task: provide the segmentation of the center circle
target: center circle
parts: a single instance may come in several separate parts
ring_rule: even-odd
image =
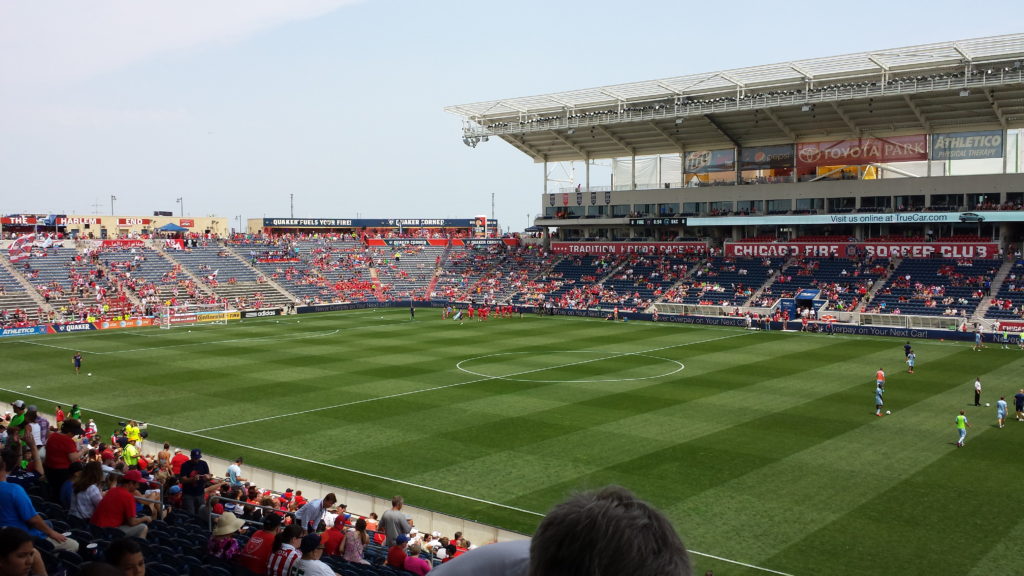
[[[518,382],[541,383],[585,383],[637,381],[667,377],[682,371],[685,367],[681,362],[642,353],[611,353],[604,351],[575,350],[571,351],[518,352],[497,353],[469,358],[457,363],[456,368],[461,371],[478,377]],[[613,378],[562,379],[538,379],[521,377],[530,374],[587,365],[626,358],[633,359],[640,358],[667,365],[660,373],[644,376]],[[559,358],[560,364],[543,365],[530,369],[520,358],[530,356],[535,362],[551,356],[567,354],[580,354],[597,356],[591,359],[568,361],[564,358]],[[498,359],[493,364],[503,364],[514,363],[515,369],[506,375],[490,374],[467,368],[474,363],[482,363],[489,359]],[[626,368],[627,375],[630,368]]]

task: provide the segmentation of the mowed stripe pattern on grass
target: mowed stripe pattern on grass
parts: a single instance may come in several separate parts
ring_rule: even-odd
[[[991,523],[991,510],[973,510],[979,502],[1008,497],[1007,480],[1021,470],[1004,455],[1021,446],[1022,429],[987,430],[992,414],[970,407],[974,427],[965,450],[952,450],[952,416],[968,402],[974,376],[982,375],[991,391],[1011,395],[1023,356],[1015,351],[987,350],[976,355],[959,346],[917,341],[918,375],[904,374],[902,341],[536,317],[460,323],[437,321],[435,311],[420,310],[415,323],[399,312],[316,315],[182,331],[63,336],[38,341],[86,350],[86,366],[98,376],[85,381],[70,374],[70,351],[4,342],[0,356],[20,377],[44,380],[33,392],[186,431],[217,427],[204,435],[542,513],[573,490],[622,483],[667,512],[693,549],[794,574],[922,574],[1002,565],[993,550],[1017,522]],[[246,461],[384,496],[402,492],[411,503],[529,533],[538,517],[359,474],[252,452]],[[886,402],[895,415],[880,419],[873,417],[873,373],[880,366],[891,372]],[[240,450],[233,446],[154,429],[154,436],[231,457]],[[763,573],[701,558],[697,565],[730,574]],[[973,530],[967,545],[956,524]],[[460,362],[475,375],[456,369]],[[961,497],[970,507],[954,506]]]

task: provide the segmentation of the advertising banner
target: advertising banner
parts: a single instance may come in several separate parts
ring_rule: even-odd
[[[178,225],[185,228],[191,228],[195,226],[195,224],[194,219],[179,219],[179,221]]]
[[[8,328],[0,329],[0,337],[7,337],[26,336],[42,334],[46,334],[47,332],[46,326],[40,325],[41,326],[36,326],[16,328]]]
[[[708,249],[705,242],[670,242],[660,243],[652,242],[638,243],[616,242],[565,242],[559,243],[553,242],[549,251],[553,253],[572,254],[679,254],[704,253]]]
[[[228,320],[237,320],[241,318],[241,313],[238,311],[228,311],[226,312],[199,312],[195,314],[196,318],[196,322],[202,323],[203,322],[212,322]]]
[[[869,242],[848,243],[836,242],[808,243],[736,242],[725,244],[724,251],[726,256],[751,258],[803,256],[808,257],[853,257],[858,255],[887,258],[898,257],[925,258],[935,256],[950,258],[963,258],[974,259],[997,258],[999,254],[999,243],[953,243],[931,242],[927,243]]]
[[[874,163],[921,161],[928,159],[926,134],[898,136],[884,138],[868,138],[802,143],[798,143],[796,149],[798,170],[811,170],[820,166],[859,165]]]
[[[283,309],[279,308],[270,309],[250,310],[241,312],[241,318],[245,319],[283,315]]]
[[[714,172],[720,172],[733,171],[735,168],[735,149],[724,149],[720,150],[707,150],[690,152],[685,155],[684,166],[685,173],[698,174]]]
[[[985,131],[933,134],[931,138],[931,159],[943,161],[948,160],[1000,158],[1004,155],[1005,145],[1002,131],[998,130]]]
[[[788,169],[793,167],[795,162],[794,145],[777,145],[746,148],[741,149],[740,158],[740,170]]]
[[[490,244],[503,243],[510,246],[515,246],[519,245],[519,238],[481,239],[460,239],[434,238],[430,239],[416,238],[411,239],[393,238],[386,239],[374,238],[367,240],[367,245],[377,247],[425,246],[442,247],[449,245],[458,247],[485,244]]]
[[[105,320],[93,323],[97,330],[104,330],[153,326],[155,321],[151,318],[131,318],[124,320]]]
[[[998,322],[998,331],[1004,330],[1008,332],[1015,333],[1024,333],[1024,322],[1018,321],[1002,320]]]
[[[91,323],[84,323],[60,324],[49,325],[53,333],[63,333],[96,330],[96,326]]]

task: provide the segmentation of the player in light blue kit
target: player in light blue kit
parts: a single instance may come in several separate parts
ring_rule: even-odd
[[[876,412],[876,416],[880,417],[883,415],[882,410],[884,404],[883,400],[884,384],[879,382],[876,386],[875,396]]]
[[[1007,404],[1005,400],[1005,397],[1001,396],[997,403],[997,421],[999,429],[1004,427],[1007,410]]]

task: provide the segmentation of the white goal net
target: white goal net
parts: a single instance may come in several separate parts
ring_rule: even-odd
[[[175,327],[201,325],[226,324],[229,319],[237,319],[241,316],[238,311],[232,309],[225,303],[217,303],[215,304],[188,304],[166,305],[160,307],[158,313],[159,326],[163,329],[169,329]]]

